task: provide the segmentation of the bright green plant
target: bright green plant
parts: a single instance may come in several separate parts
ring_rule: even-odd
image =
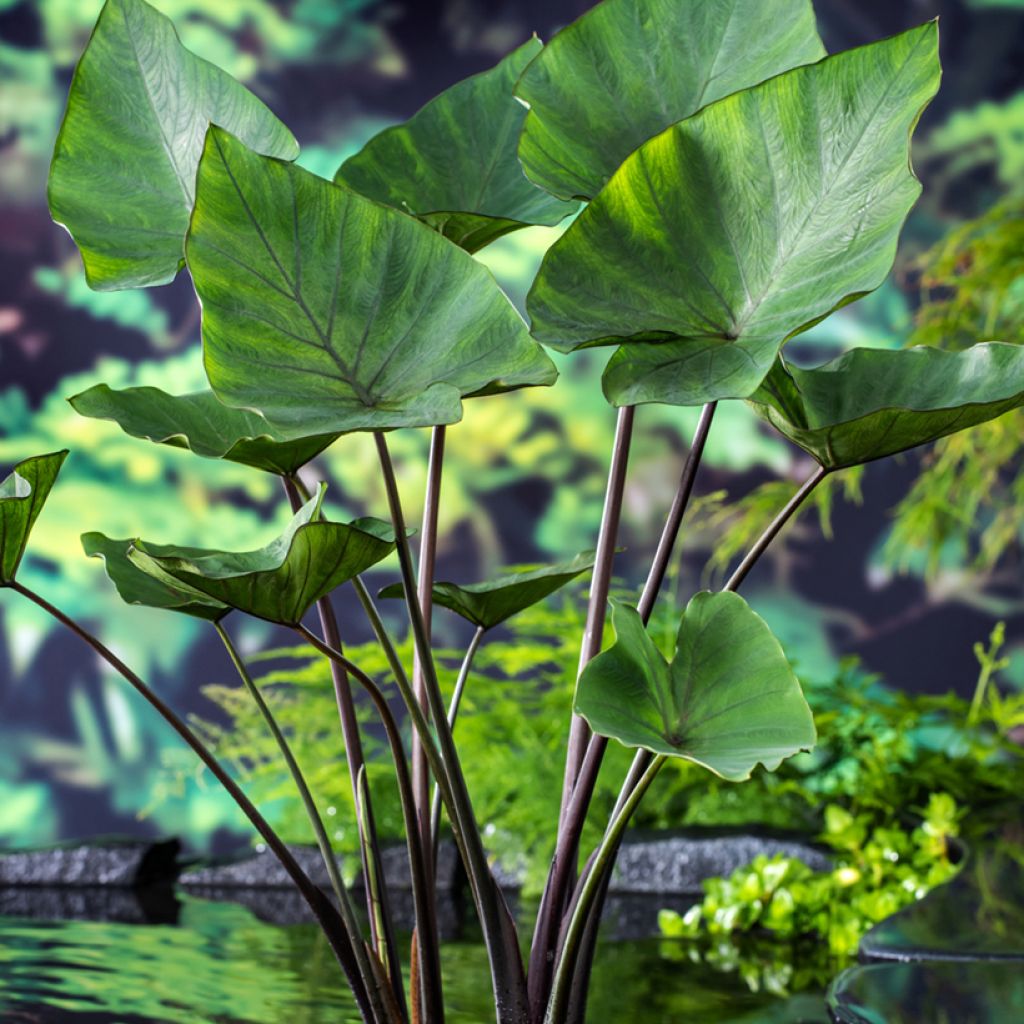
[[[827,474],[924,443],[1024,403],[1024,369],[996,344],[967,357],[976,376],[965,380],[956,360],[937,361],[926,404],[913,398],[923,359],[907,351],[876,369],[872,352],[807,374],[829,381],[804,395],[782,352],[786,341],[883,282],[893,260],[900,226],[921,188],[908,166],[909,135],[939,82],[935,23],[808,65],[822,53],[807,0],[694,5],[692,30],[679,35],[666,7],[634,0],[607,0],[533,55],[513,89],[512,75],[529,50],[436,100],[405,128],[372,142],[331,182],[297,166],[293,137],[251,93],[181,47],[170,23],[142,0],[108,0],[73,80],[50,178],[51,209],[76,240],[95,288],[163,284],[186,265],[202,307],[203,364],[213,398],[100,391],[77,402],[135,433],[209,456],[240,458],[280,477],[295,518],[274,542],[246,553],[90,538],[128,599],[212,619],[289,770],[327,863],[337,904],[311,882],[277,834],[191,727],[101,641],[16,577],[26,538],[64,453],[19,463],[0,495],[7,530],[0,535],[1,583],[75,631],[166,719],[228,791],[292,878],[325,933],[365,1021],[445,1020],[432,854],[443,809],[465,868],[488,955],[497,1024],[565,1024],[582,1018],[598,921],[622,833],[667,760],[686,758],[736,781],[814,745],[814,722],[778,642],[736,590],[783,525]],[[446,429],[463,417],[463,402],[555,382],[556,367],[539,342],[562,351],[617,345],[604,377],[606,397],[621,407],[592,573],[552,862],[527,963],[488,855],[454,734],[458,700],[446,708],[430,631]],[[720,593],[695,595],[681,619],[671,665],[646,635],[719,400],[761,398],[768,386],[782,433],[843,432],[842,457],[829,444],[808,446],[820,464],[741,561]],[[234,612],[291,628],[329,661],[359,829],[369,927],[364,933],[313,797],[285,735],[222,624]],[[676,494],[638,607],[619,608],[615,646],[600,654],[636,405],[653,402],[703,407]],[[392,919],[353,686],[369,695],[391,755],[411,873],[416,925],[409,961],[401,955]],[[323,448],[326,436],[371,433],[390,525],[330,523],[296,461]],[[528,297],[532,332],[470,249],[517,226],[554,223],[576,195],[590,202],[546,256]],[[440,587],[435,602],[475,616],[478,631],[463,663],[461,693],[486,630],[576,574],[560,567],[470,588]],[[329,593],[344,582],[355,589],[413,729],[411,752],[380,684],[346,654]],[[418,571],[415,565],[388,435],[412,427],[432,428]],[[592,859],[579,869],[581,842],[610,736],[638,749]],[[395,552],[415,657],[405,664],[360,575]],[[551,166],[570,168],[594,146],[610,160],[585,186],[555,182]],[[891,384],[894,411],[861,401],[862,365]],[[592,90],[584,85],[612,68],[629,86]],[[413,153],[423,173],[403,183],[396,159],[407,169]],[[897,418],[899,432],[874,429],[879,413]],[[202,423],[215,401],[233,411]],[[632,73],[638,52],[657,73]],[[569,104],[545,86],[555,81],[573,96]],[[512,153],[517,132],[527,177]]]

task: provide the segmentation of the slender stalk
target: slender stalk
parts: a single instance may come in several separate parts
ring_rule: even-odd
[[[402,968],[394,926],[389,891],[384,874],[382,857],[371,797],[367,786],[362,814],[357,817],[365,894],[373,947],[387,966],[387,974],[397,1002],[404,1016],[408,1015],[404,991]],[[352,690],[345,670],[331,659],[329,665],[342,734],[354,803],[359,803],[359,777],[365,765],[365,758]],[[323,636],[330,645],[341,651],[342,645],[336,616],[329,596],[325,596],[316,603]],[[299,477],[282,477],[283,486],[294,512],[311,499],[311,495]]]
[[[354,943],[362,941],[361,937],[348,934],[341,916],[324,894],[306,875],[288,848],[240,788],[189,726],[131,669],[97,638],[45,599],[18,582],[10,582],[11,589],[36,604],[86,643],[133,687],[148,702],[200,759],[246,816],[280,862],[308,904],[344,971],[364,1019],[368,1022],[384,1022],[388,1020],[374,1005],[360,975],[354,952]]]
[[[474,633],[462,662],[448,710],[447,718],[449,726],[453,733],[462,698],[470,672],[474,658],[485,632],[484,626],[479,626]],[[436,879],[436,864],[440,825],[441,803],[439,791],[435,785],[431,807],[431,831],[434,859],[434,873]]]
[[[427,897],[431,884],[422,847],[408,766],[400,730],[383,693],[374,681],[337,650],[318,637],[301,624],[295,631],[328,659],[335,660],[367,690],[378,711],[392,752],[403,815],[415,908],[420,988],[416,996],[421,1003],[421,1015],[416,1019],[444,1024],[444,1007],[441,977],[438,928],[433,901]]]
[[[443,771],[447,776],[451,799],[448,809],[453,826],[462,834],[462,852],[467,873],[470,877],[490,964],[498,1024],[524,1024],[528,1019],[525,977],[514,924],[503,897],[493,877],[474,814],[441,694],[428,635],[416,592],[417,585],[396,478],[384,434],[378,431],[375,436],[388,502],[397,543],[399,562],[413,637],[422,662],[426,693],[437,736]]]
[[[827,476],[828,470],[819,466],[802,485],[768,526],[749,551],[723,588],[726,591],[736,591],[755,564],[779,532],[814,489]]]

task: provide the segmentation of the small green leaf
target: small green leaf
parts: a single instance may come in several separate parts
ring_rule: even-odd
[[[196,203],[187,246],[188,263],[203,306],[202,329],[207,373],[216,395],[229,405],[259,410],[274,424],[311,434],[451,423],[461,418],[461,398],[529,385],[553,383],[557,372],[489,272],[468,254],[412,217],[316,177],[297,166],[257,155],[216,126],[210,130],[199,171]]]
[[[67,449],[30,458],[18,463],[0,485],[0,586],[13,582],[24,554],[31,531],[43,507],[68,454]]]
[[[152,387],[135,387],[117,391],[101,383],[71,398],[69,402],[78,413],[86,417],[112,420],[131,436],[189,450],[203,457],[229,460],[280,475],[291,475],[334,442],[338,434],[323,434],[310,437],[271,425],[261,414],[224,406],[211,391],[174,396]]]
[[[586,553],[566,562],[536,569],[505,574],[490,581],[467,585],[460,585],[448,582],[435,582],[432,595],[435,604],[445,607],[485,630],[495,627],[521,611],[542,600],[592,567],[594,563],[593,553]],[[381,590],[379,596],[383,598],[401,598],[405,594],[401,584],[392,584]]]
[[[71,233],[81,252],[89,285],[99,290],[163,284],[173,279],[183,262],[183,245],[193,201],[196,171],[209,122],[220,124],[260,153],[291,160],[298,156],[298,145],[289,131],[260,100],[219,68],[195,56],[180,44],[173,23],[143,0],[107,0],[74,75],[51,166],[48,195],[51,213]]]
[[[731,781],[745,780],[759,761],[771,770],[798,751],[811,749],[816,741],[813,717],[780,645],[764,621],[737,594],[701,592],[690,601],[680,623],[675,656],[669,665],[649,636],[636,609],[613,601],[616,644],[590,662],[579,679],[575,710],[586,719],[594,731],[629,746],[692,761]]]
[[[265,620],[291,626],[297,625],[311,605],[337,587],[380,561],[395,549],[394,535],[389,525],[375,519],[359,519],[347,525],[317,520],[325,488],[322,484],[317,494],[297,512],[282,535],[260,550],[240,553],[151,546],[142,541],[135,541],[127,556],[135,567],[172,587],[180,587]]]
[[[471,253],[509,232],[531,224],[555,225],[575,210],[575,204],[562,202],[527,180],[517,157],[517,142],[526,111],[513,95],[513,87],[522,70],[544,46],[535,37],[508,55],[496,67],[460,82],[433,99],[405,123],[384,130],[339,168],[334,181],[378,201],[411,213]]]
[[[603,377],[606,396],[616,405],[656,402],[687,405],[752,394],[766,376],[783,342],[881,283],[891,268],[902,223],[921,189],[909,166],[909,134],[939,81],[936,24],[932,22],[892,38],[801,67],[718,102],[653,138],[627,159],[599,195],[548,252],[527,301],[537,339],[565,351],[593,345],[620,344]]]
[[[107,575],[125,603],[177,611],[197,617],[217,621],[232,609],[189,588],[175,584],[166,576],[155,578],[137,567],[129,560],[129,551],[133,543],[131,539],[116,540],[96,531],[82,534],[81,541],[86,555],[103,559]],[[172,547],[160,545],[147,545],[147,550],[156,556],[201,557],[209,553],[202,549]]]
[[[749,404],[781,433],[810,454],[826,469],[849,467],[897,453],[997,417],[1024,404],[1024,347],[1001,343],[981,343],[957,353],[922,346],[901,350],[854,349],[818,368],[807,370],[788,366],[780,358]]]
[[[564,198],[593,198],[625,158],[647,140],[709,103],[792,68],[825,57],[810,0],[716,0],[712,2],[681,2],[677,0],[604,0],[558,34],[524,71],[515,92],[530,108],[518,150],[528,177],[549,191]]]

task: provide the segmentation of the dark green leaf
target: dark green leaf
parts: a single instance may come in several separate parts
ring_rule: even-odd
[[[669,665],[649,636],[635,608],[613,602],[614,646],[590,662],[579,679],[575,708],[598,734],[613,738],[627,746],[690,760],[733,782],[746,779],[759,761],[772,771],[786,758],[814,746],[816,735],[812,714],[779,644],[764,621],[737,594],[701,592],[691,600],[680,623],[675,656]]]
[[[163,547],[159,549],[137,540],[128,553],[134,566],[172,587],[183,588],[260,618],[286,625],[296,626],[310,606],[338,586],[385,558],[396,547],[391,527],[379,520],[361,519],[347,525],[320,521],[318,517],[324,486],[292,519],[284,533],[261,550],[239,553]]]
[[[129,560],[129,551],[133,544],[132,539],[114,540],[96,531],[82,534],[81,540],[86,556],[103,558],[107,575],[114,584],[120,596],[126,603],[177,611],[204,619],[218,620],[230,611],[229,607],[189,588],[173,584],[168,577],[155,578],[137,567]],[[147,545],[147,550],[156,556],[201,557],[209,553],[203,549],[170,547],[161,545]]]
[[[460,585],[448,582],[435,582],[432,593],[434,603],[447,608],[485,630],[498,625],[524,609],[542,600],[592,567],[595,561],[591,552],[579,555],[571,561],[531,570],[509,573],[483,583]],[[393,584],[382,589],[379,596],[383,598],[401,598],[405,594],[401,584]]]
[[[273,423],[310,434],[455,422],[461,415],[461,397],[554,381],[555,370],[489,272],[467,253],[411,217],[321,179],[293,165],[256,155],[224,131],[211,127],[198,176],[197,199],[187,246],[188,261],[202,305],[206,370],[216,395],[230,405],[259,410]]]
[[[505,57],[496,67],[456,84],[428,103],[408,121],[383,131],[340,167],[334,181],[369,197],[417,216],[467,251],[474,252],[508,232],[530,224],[555,225],[576,208],[553,197],[526,179],[517,155],[518,136],[527,112],[513,95],[513,86],[526,65],[544,47],[535,37]]]
[[[825,57],[810,0],[716,0],[707,3],[684,0],[605,0],[558,34],[527,68],[515,91],[530,107],[520,142],[520,157],[530,178],[554,194],[566,198],[595,196],[623,160],[645,141],[709,103],[789,69]]]
[[[649,141],[627,159],[606,187],[547,254],[528,301],[537,339],[563,350],[603,344],[622,344],[605,371],[605,394],[616,405],[652,402],[686,405],[752,394],[767,374],[783,342],[884,281],[894,258],[900,228],[921,187],[908,165],[910,131],[938,84],[937,29],[932,22],[892,38],[802,67],[714,104]]]
[[[74,409],[83,416],[114,421],[131,436],[190,450],[203,457],[229,460],[281,475],[293,474],[332,443],[338,435],[326,434],[310,437],[272,425],[259,414],[225,406],[210,391],[176,396],[148,386],[117,391],[100,384],[68,400]]]
[[[8,584],[14,580],[25,551],[29,536],[68,454],[67,449],[30,458],[18,463],[0,485],[0,585]]]
[[[922,346],[897,351],[855,349],[816,369],[804,370],[777,361],[765,382],[750,400],[756,411],[788,438],[812,455],[824,468],[837,469],[867,462],[915,447],[994,418],[1024,404],[1024,347],[1001,343],[981,343],[957,353]]]
[[[224,72],[182,47],[171,22],[143,0],[107,0],[75,73],[54,154],[49,183],[49,203],[53,217],[70,231],[79,247],[90,287],[101,290],[161,284],[172,281],[183,261],[183,243],[193,202],[196,170],[209,122],[220,124],[261,153],[294,160],[299,149],[289,130],[250,92]]]

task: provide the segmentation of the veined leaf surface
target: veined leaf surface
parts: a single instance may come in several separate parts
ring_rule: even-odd
[[[53,453],[32,457],[17,464],[12,471],[0,484],[0,586],[13,582],[25,552],[31,531],[44,505],[68,453],[67,449]]]

